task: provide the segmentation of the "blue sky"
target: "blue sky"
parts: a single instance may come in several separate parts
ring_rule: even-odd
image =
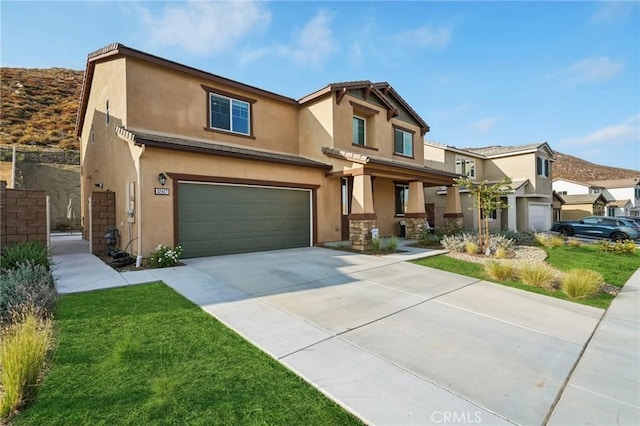
[[[0,6],[1,20],[1,66],[42,68],[57,67],[84,69],[86,54],[116,40],[134,48],[297,99],[332,82],[355,80],[388,81],[432,127],[426,138],[462,148],[495,145],[515,145],[547,141],[553,149],[601,164],[640,170],[640,2],[284,2],[176,2],[59,2],[1,1]]]

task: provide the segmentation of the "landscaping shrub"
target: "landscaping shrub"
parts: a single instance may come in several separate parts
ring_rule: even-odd
[[[518,272],[518,275],[522,282],[529,285],[544,288],[549,290],[553,289],[553,284],[555,276],[552,270],[544,264],[539,262],[540,263],[535,263],[527,264],[521,267]]]
[[[28,263],[22,263],[17,268],[6,270],[0,277],[0,325],[11,323],[15,314],[23,311],[30,306],[38,316],[44,318],[52,313],[57,297],[54,281],[50,271],[44,265],[32,265]]]
[[[51,258],[48,249],[39,242],[34,241],[20,243],[7,247],[3,254],[0,257],[0,266],[3,270],[16,269],[20,264],[27,263],[34,265],[41,265],[50,270],[51,264]]]
[[[480,252],[480,248],[477,243],[473,242],[467,242],[465,245],[465,249],[466,253],[471,254],[477,254]]]
[[[386,244],[386,249],[391,252],[396,252],[398,245],[398,241],[397,237],[393,236],[389,238]]]
[[[174,248],[167,246],[163,245],[159,245],[156,249],[151,255],[151,264],[153,268],[162,268],[175,266],[179,263],[179,259],[183,251],[182,247],[178,245]]]
[[[462,233],[460,234],[450,235],[446,235],[442,238],[441,243],[444,248],[450,251],[459,252],[465,252],[467,243],[471,242],[477,244],[478,244],[478,239],[477,235],[466,233]]]
[[[374,253],[379,253],[381,250],[381,242],[380,238],[373,238],[372,241],[372,249]]]
[[[582,244],[582,242],[576,238],[569,238],[567,241],[567,245],[571,246],[572,247],[580,247]]]
[[[513,247],[516,241],[501,234],[491,234],[489,240],[489,248],[492,252],[496,252],[498,248],[502,248],[508,251]]]
[[[582,299],[590,297],[596,294],[604,280],[602,275],[596,271],[583,269],[574,269],[567,272],[562,279],[561,287],[563,291],[569,298],[576,299]]]
[[[419,234],[419,244],[423,246],[435,246],[440,245],[442,236],[440,233],[435,233],[431,232],[426,228],[422,228]]]
[[[38,381],[44,369],[47,352],[51,346],[53,333],[51,320],[40,318],[33,309],[26,309],[15,323],[1,331],[0,348],[0,389],[0,423],[11,415],[22,403],[26,402],[33,396]]]
[[[602,240],[597,243],[598,245],[598,249],[602,252],[609,252],[617,254],[634,254],[636,250],[636,246],[634,242],[630,240],[611,242],[607,240]]]
[[[513,277],[514,273],[514,268],[510,263],[493,261],[489,261],[484,264],[484,269],[487,275],[491,278],[495,280],[501,281],[506,280]]]
[[[503,248],[504,247],[500,247],[496,249],[495,254],[495,258],[499,259],[503,259],[508,257],[508,253],[507,249]]]
[[[522,232],[511,230],[502,230],[499,234],[508,239],[514,240],[518,244],[530,244],[533,240],[533,235],[528,232]]]
[[[553,235],[540,233],[536,233],[534,236],[535,241],[544,246],[548,248],[552,248],[561,247],[564,245],[564,240],[561,236],[557,235]]]

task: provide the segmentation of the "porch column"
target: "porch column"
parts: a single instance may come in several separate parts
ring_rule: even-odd
[[[371,229],[375,227],[376,219],[374,208],[371,175],[354,175],[353,182],[351,212],[349,215],[349,235],[352,247],[357,250],[367,250],[371,249]]]
[[[445,230],[450,229],[461,228],[463,224],[463,214],[461,206],[459,187],[455,186],[448,186],[447,189],[445,213],[444,214]]]
[[[517,219],[516,198],[514,194],[508,194],[507,197],[507,201],[509,205],[508,209],[507,228],[513,231],[517,231]]]
[[[424,189],[422,181],[413,181],[409,183],[409,193],[408,197],[407,210],[405,214],[405,230],[407,239],[418,239],[422,229],[427,226],[427,216],[425,208]]]

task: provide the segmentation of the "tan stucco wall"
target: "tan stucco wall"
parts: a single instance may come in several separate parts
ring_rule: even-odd
[[[370,156],[387,158],[419,165],[423,165],[424,159],[422,138],[419,126],[394,118],[387,120],[387,110],[379,106],[346,94],[338,105],[333,100],[334,134],[334,148]],[[393,154],[394,148],[394,125],[413,132],[413,159]],[[366,145],[373,149],[369,149],[353,145],[353,115],[361,116],[366,119]],[[353,106],[352,102],[380,112],[368,116]]]
[[[166,185],[171,191],[171,196],[158,196],[154,194],[154,187],[160,187],[158,176],[159,172],[220,177],[291,183],[292,188],[298,184],[321,185],[317,192],[318,242],[335,241],[340,239],[340,224],[341,220],[340,201],[340,179],[325,179],[323,169],[319,169],[223,157],[193,153],[186,153],[152,148],[148,148],[142,158],[143,178],[142,182],[143,220],[143,252],[145,256],[159,244],[175,245],[173,231],[174,221],[173,202],[176,195],[171,178]]]
[[[578,220],[582,218],[593,214],[593,204],[575,204],[573,205],[562,205],[562,220]]]
[[[158,66],[133,58],[127,58],[128,125],[132,128],[139,129],[236,144],[254,148],[298,154],[298,110],[297,106],[253,93],[244,92],[240,89],[222,86],[218,83],[181,72]],[[218,132],[205,130],[209,120],[207,115],[208,95],[201,85],[212,87],[234,94],[256,100],[252,107],[251,118],[255,139]]]
[[[395,217],[395,184],[392,180],[378,177],[374,182],[374,205],[377,217],[376,222],[376,226],[378,227],[380,236],[399,236],[399,223],[404,217]]]
[[[92,191],[104,191],[108,190],[116,192],[116,203],[120,200],[124,201],[124,191],[126,183],[135,180],[136,175],[133,156],[128,144],[116,136],[114,128],[119,125],[126,125],[126,119],[127,109],[124,90],[126,83],[125,58],[121,58],[95,64],[92,89],[88,101],[86,115],[81,135],[81,215],[83,219],[84,229],[88,229],[89,223],[87,203]],[[126,224],[126,213],[119,209],[116,213],[116,226],[122,222]],[[129,235],[127,226],[118,226],[125,245],[128,241]],[[106,101],[107,97],[109,101],[110,123],[106,125]],[[91,142],[91,130],[93,124],[95,142]],[[137,235],[136,223],[132,227],[132,235]],[[104,183],[102,188],[94,187],[98,183]],[[89,236],[85,233],[85,239]]]
[[[550,197],[552,192],[553,165],[550,163],[551,172],[549,177],[537,176],[536,161],[536,156],[548,159],[546,152],[539,151],[536,153],[531,153],[499,158],[492,159],[484,161],[484,179],[491,180],[498,180],[508,175],[513,180],[529,179],[531,185],[527,185],[526,192],[534,194],[548,194]]]
[[[333,119],[333,107],[334,99],[333,95],[328,95],[312,103],[308,103],[300,108],[298,114],[299,123],[298,134],[300,155],[304,156],[308,158],[313,158],[323,162],[327,162],[327,158],[322,152],[322,147],[333,147],[334,126]]]

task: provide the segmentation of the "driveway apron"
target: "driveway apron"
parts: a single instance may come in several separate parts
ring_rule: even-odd
[[[603,310],[567,302],[405,262],[401,257],[369,256],[318,248],[305,248],[262,253],[190,259],[184,262],[200,275],[200,282],[172,277],[179,269],[166,271],[165,282],[316,386],[320,390],[370,424],[510,424],[542,424],[548,416],[586,344],[603,314]]]

